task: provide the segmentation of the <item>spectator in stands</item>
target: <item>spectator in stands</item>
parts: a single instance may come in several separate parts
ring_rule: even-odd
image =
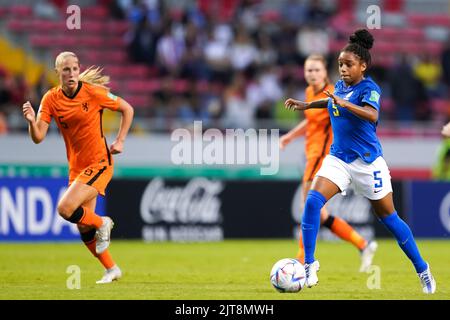
[[[185,31],[185,41],[186,49],[181,61],[182,65],[181,77],[194,81],[195,80],[207,80],[209,77],[208,68],[205,61],[203,57],[203,48],[206,41],[206,35],[191,21],[189,21],[186,26]]]
[[[404,55],[400,55],[395,65],[391,68],[389,76],[390,89],[394,103],[396,119],[400,121],[412,121],[415,119],[416,111],[416,106],[418,101],[422,101],[426,98],[423,96],[423,90],[415,90],[417,89],[421,89],[422,84],[415,78],[411,67],[408,61],[408,56]]]
[[[208,38],[205,45],[203,53],[206,61],[211,80],[220,82],[224,84],[228,82],[230,77],[230,73],[229,46],[227,40],[220,37],[215,31],[213,26],[211,26],[208,32]]]
[[[427,91],[432,95],[438,95],[439,91],[439,81],[441,77],[442,72],[440,64],[429,54],[423,54],[418,63],[414,67],[414,73],[417,79],[418,79],[424,84]]]
[[[293,27],[298,27],[307,22],[307,16],[309,13],[308,7],[306,5],[303,1],[295,0],[287,0],[282,4],[281,11],[282,18],[283,22]]]
[[[258,52],[257,59],[257,63],[259,66],[272,65],[276,64],[277,58],[277,52],[274,47],[271,37],[265,32],[261,31],[257,33],[257,46]]]
[[[231,46],[230,51],[230,60],[232,68],[239,71],[244,70],[251,65],[257,61],[258,52],[254,44],[244,28],[239,27],[236,32],[236,36],[234,42]]]
[[[54,4],[49,1],[45,0],[39,0],[35,2],[34,7],[34,12],[35,16],[40,18],[52,20],[57,20],[59,17],[59,13],[57,8]]]
[[[156,50],[157,60],[156,60],[162,74],[179,75],[181,68],[181,61],[183,56],[185,52],[185,46],[184,39],[178,36],[173,32],[171,23],[169,23],[164,26],[163,31],[163,35],[158,39]]]
[[[116,19],[120,20],[124,20],[126,17],[126,12],[127,8],[131,5],[131,0],[113,0],[109,2],[109,11],[111,16]]]
[[[317,28],[310,25],[306,25],[300,29],[297,34],[296,43],[297,52],[301,55],[302,61],[306,59],[309,55],[314,54],[319,54],[323,56],[327,57],[329,53],[329,36],[327,32],[322,28]]]
[[[181,102],[178,109],[178,116],[183,122],[191,124],[195,121],[201,121],[204,126],[208,125],[210,118],[208,111],[201,103],[198,96],[194,90],[189,90],[185,95],[181,96]]]
[[[309,25],[319,26],[323,26],[326,25],[328,19],[331,15],[331,12],[330,12],[324,8],[323,4],[318,0],[311,0],[309,4],[309,6],[307,10],[307,16],[306,14],[307,19],[306,23]]]
[[[226,90],[224,94],[225,106],[224,123],[226,128],[241,128],[245,129],[254,127],[254,123],[253,123],[255,111],[254,107],[247,101],[245,93],[246,89],[246,80],[243,72],[235,74],[231,84]]]
[[[145,17],[142,17],[139,23],[133,25],[131,30],[126,36],[128,44],[128,50],[131,61],[138,63],[147,63],[152,66],[155,62],[156,49],[156,45],[157,37],[159,36],[158,32],[155,27],[153,30],[148,21]]]

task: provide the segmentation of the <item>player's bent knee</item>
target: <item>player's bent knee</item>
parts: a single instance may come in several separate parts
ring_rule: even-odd
[[[82,207],[78,207],[78,208],[74,210],[69,206],[63,203],[59,204],[57,210],[61,217],[70,222],[74,223],[78,223],[81,219],[84,213],[84,211]]]
[[[305,210],[309,211],[310,210],[319,211],[320,213],[321,208],[325,205],[326,201],[326,199],[320,192],[313,190],[309,190],[305,205]]]
[[[73,213],[73,209],[68,205],[64,202],[58,204],[57,209],[58,212],[61,217],[67,220],[72,214]]]

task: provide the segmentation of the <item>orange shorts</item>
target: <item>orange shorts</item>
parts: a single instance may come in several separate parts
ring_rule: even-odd
[[[307,159],[305,168],[303,176],[303,182],[312,181],[314,177],[320,168],[324,159],[324,157],[316,157],[308,159]]]
[[[112,178],[114,169],[112,165],[104,164],[99,164],[97,165],[93,165],[86,168],[82,170],[80,174],[73,180],[69,181],[69,185],[74,181],[89,185],[93,187],[103,196],[105,195],[105,190],[108,184]]]

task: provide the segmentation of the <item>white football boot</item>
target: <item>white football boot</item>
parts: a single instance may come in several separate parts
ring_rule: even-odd
[[[359,271],[360,272],[367,272],[369,268],[372,264],[373,258],[377,249],[378,245],[376,241],[370,241],[366,246],[361,252],[361,265]]]
[[[429,264],[427,262],[427,269],[424,271],[418,274],[423,290],[424,294],[431,294],[435,293],[436,289],[436,282],[433,276],[432,276]]]
[[[109,269],[105,270],[105,273],[103,277],[98,281],[96,281],[96,284],[102,284],[111,283],[112,281],[120,279],[122,277],[122,273],[120,269],[116,264],[115,266]]]
[[[110,237],[111,231],[114,225],[114,224],[111,218],[107,217],[102,217],[103,222],[102,226],[98,229],[97,230],[95,235],[96,243],[96,252],[97,254],[101,254],[103,252],[109,247],[110,243]]]
[[[306,273],[306,285],[309,289],[310,288],[313,286],[317,285],[318,281],[317,271],[318,272],[320,268],[319,260],[315,260],[313,263],[304,265]]]

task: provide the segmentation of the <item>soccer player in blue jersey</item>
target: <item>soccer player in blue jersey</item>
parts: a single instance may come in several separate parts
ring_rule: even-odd
[[[317,235],[320,225],[320,211],[326,202],[336,194],[345,190],[352,184],[356,191],[369,199],[380,222],[393,234],[401,248],[411,261],[419,277],[424,293],[435,293],[436,283],[431,273],[430,266],[421,256],[409,226],[399,217],[394,207],[390,174],[382,153],[382,148],[376,134],[380,108],[379,102],[381,91],[377,84],[364,74],[370,65],[371,59],[370,50],[374,41],[373,36],[366,30],[360,29],[350,36],[349,42],[340,53],[338,60],[341,79],[336,83],[334,94],[326,91],[328,98],[307,103],[289,98],[285,102],[286,108],[293,110],[304,110],[312,108],[328,108],[333,131],[333,141],[330,151],[314,179],[306,200],[302,222],[302,230],[305,253],[306,285],[312,287],[318,283],[317,272],[321,266],[314,256]]]

